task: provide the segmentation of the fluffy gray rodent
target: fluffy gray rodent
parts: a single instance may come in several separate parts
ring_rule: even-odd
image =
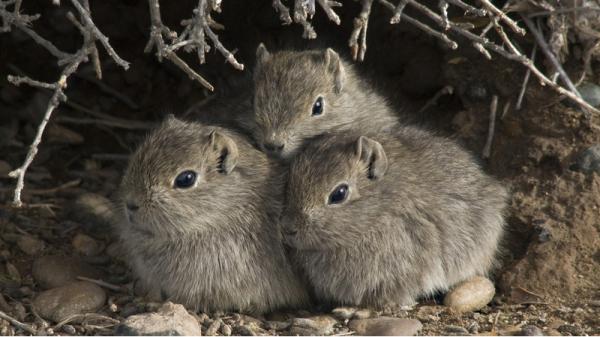
[[[373,134],[367,137],[351,133],[327,134],[314,141],[292,160],[287,190],[287,199],[282,222],[285,242],[294,248],[293,261],[303,270],[313,287],[319,301],[345,305],[363,305],[379,307],[388,304],[410,305],[419,297],[446,290],[456,283],[476,275],[485,275],[494,264],[499,241],[505,225],[504,216],[508,192],[497,180],[485,174],[470,154],[454,142],[412,127],[398,127],[394,132]]]
[[[159,128],[152,132],[132,156],[122,181],[119,195],[122,218],[117,227],[120,238],[128,253],[128,260],[134,272],[148,291],[162,293],[164,297],[196,310],[213,311],[221,310],[260,313],[280,308],[298,307],[307,304],[308,296],[305,287],[293,271],[285,255],[278,219],[282,206],[283,182],[281,170],[261,152],[250,145],[242,135],[217,127],[182,121],[169,117]]]
[[[291,159],[303,145],[310,139],[333,129],[351,129],[359,125],[363,128],[367,127],[372,130],[384,129],[397,123],[398,117],[383,97],[372,90],[355,72],[351,65],[342,60],[333,49],[301,51],[283,51],[271,54],[261,43],[256,51],[257,58],[254,74],[254,125],[251,131],[256,142],[264,151],[272,156],[285,159]]]

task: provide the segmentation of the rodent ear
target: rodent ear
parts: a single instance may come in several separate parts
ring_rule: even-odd
[[[215,130],[210,133],[209,137],[210,141],[210,145],[217,154],[220,162],[220,168],[223,173],[227,174],[231,173],[237,164],[238,156],[238,149],[236,143],[230,137],[223,134]]]
[[[176,115],[169,113],[171,114],[167,114],[164,119],[164,123],[169,124],[171,124],[179,122],[179,120],[174,116]]]
[[[375,180],[382,178],[386,173],[388,166],[388,159],[382,145],[378,142],[362,135],[355,143],[355,153],[360,161],[367,165],[368,169],[368,179]]]
[[[339,55],[331,48],[327,48],[325,52],[325,60],[327,67],[328,71],[333,75],[335,92],[339,94],[342,90],[345,78],[345,72]]]
[[[257,60],[257,64],[264,63],[270,60],[271,56],[271,55],[263,43],[260,43],[257,48],[256,53]]]

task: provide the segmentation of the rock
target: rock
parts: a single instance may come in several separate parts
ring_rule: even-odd
[[[39,294],[33,301],[33,305],[39,315],[44,318],[55,322],[59,322],[72,315],[85,313],[94,312],[103,306],[106,300],[106,295],[103,289],[96,285],[88,282],[81,281],[68,284],[64,286],[45,291]]]
[[[10,164],[3,160],[0,160],[0,177],[7,177],[10,172],[12,171],[12,166],[11,168]]]
[[[47,129],[45,134],[48,142],[52,144],[67,144],[76,145],[84,143],[84,137],[80,134],[70,129],[54,123],[48,125]]]
[[[332,310],[333,317],[334,316],[339,319],[343,320],[352,318],[357,309],[352,307],[339,307]]]
[[[114,206],[108,199],[98,194],[90,193],[84,193],[77,198],[69,208],[69,216],[78,221],[87,225],[95,225],[95,227],[110,226],[114,222],[115,216],[113,212]]]
[[[266,329],[278,331],[284,330],[288,329],[291,325],[291,321],[266,321],[265,324]]]
[[[89,236],[81,233],[79,233],[73,238],[72,243],[75,251],[80,254],[84,256],[94,256],[100,253],[102,249],[101,245],[95,240]]]
[[[463,327],[459,326],[449,325],[445,327],[445,329],[446,333],[456,335],[466,335],[469,333],[468,330]]]
[[[400,336],[398,335],[409,336],[416,335],[422,328],[421,322],[415,319],[409,319],[389,317],[378,317],[380,318],[362,319],[352,320],[348,325],[349,328],[356,332],[356,335],[375,336]]]
[[[21,235],[17,241],[17,244],[20,249],[28,255],[33,256],[37,255],[44,250],[45,246],[44,242],[34,237],[26,235]]]
[[[459,313],[479,310],[488,304],[492,299],[495,293],[495,288],[493,284],[488,278],[477,276],[460,283],[447,293],[444,299],[444,304],[454,311]]]
[[[227,324],[222,324],[221,329],[220,328],[222,336],[231,336],[232,332],[231,326]]]
[[[73,325],[65,324],[62,328],[63,332],[64,332],[70,335],[74,335],[78,333],[77,332]]]
[[[192,335],[197,336],[201,336],[201,331],[200,326],[195,318],[187,312],[187,310],[181,305],[168,302],[161,306],[157,312],[153,313],[147,313],[130,316],[115,329],[115,335],[125,335],[129,336],[138,335],[159,335],[176,336],[174,335],[187,336]]]
[[[354,313],[353,318],[358,319],[362,319],[371,318],[372,316],[372,311],[367,309],[360,309],[362,310],[358,310]]]
[[[306,336],[309,335],[331,335],[334,331],[334,326],[338,321],[332,317],[328,315],[322,315],[320,316],[315,316],[307,318],[296,318],[292,320],[290,331],[290,335]]]
[[[589,174],[593,172],[600,174],[600,144],[596,144],[586,149],[577,156],[576,162],[573,168],[584,173]]]
[[[525,336],[543,336],[545,335],[542,330],[538,327],[534,325],[526,325],[522,327],[520,333],[518,334]]]
[[[600,308],[600,300],[593,300],[589,302],[589,305],[593,307],[597,307]]]
[[[209,336],[215,336],[220,328],[222,323],[222,320],[220,319],[216,319],[209,325],[206,331],[206,335]]]
[[[591,105],[591,106],[598,107],[600,106],[600,86],[592,83],[584,83],[577,87],[577,89],[581,95],[582,99]]]
[[[33,264],[32,271],[33,277],[42,288],[47,289],[59,287],[75,281],[77,281],[77,276],[81,276],[95,279],[102,278],[102,273],[96,269],[74,257],[56,256],[44,256],[35,260]]]

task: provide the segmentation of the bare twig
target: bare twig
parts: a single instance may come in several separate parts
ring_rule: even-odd
[[[528,68],[525,75],[520,92],[518,96],[518,97],[515,108],[517,111],[521,109],[523,100],[531,73],[531,70],[532,69]],[[533,64],[535,61],[536,54],[537,50],[537,44],[534,44],[531,54],[530,59]]]
[[[488,0],[479,0],[483,7],[493,14],[501,20],[515,32],[521,35],[525,35],[525,31],[523,28],[519,27],[517,23],[508,17],[503,11],[499,9],[493,4]]]
[[[498,96],[494,94],[490,107],[490,117],[489,123],[488,134],[485,145],[483,151],[483,155],[482,153],[483,158],[488,159],[491,154],[491,148],[494,136],[495,128],[495,124],[498,102]]]
[[[303,27],[303,37],[307,39],[316,39],[317,35],[314,29],[307,19],[310,15],[311,17],[314,12],[311,13],[311,8],[314,8],[314,0],[299,0],[295,0],[293,15],[294,21],[299,24]],[[312,1],[312,6],[310,2]]]
[[[206,39],[208,38],[212,43],[216,50],[218,50],[233,67],[239,70],[244,70],[244,65],[238,62],[233,53],[224,47],[211,27],[223,28],[210,17],[210,11],[220,11],[219,5],[220,1],[199,0],[197,6],[193,11],[193,17],[181,22],[184,28],[180,35],[172,31],[163,24],[160,13],[159,0],[148,0],[149,2],[151,21],[151,35],[144,52],[149,52],[156,48],[156,56],[160,63],[164,57],[169,60],[187,74],[193,80],[197,81],[206,88],[213,91],[214,87],[180,58],[175,54],[177,50],[183,48],[187,52],[195,51],[198,56],[200,65],[205,62],[205,55],[210,49]]]
[[[432,98],[428,100],[418,112],[419,114],[422,113],[428,109],[432,106],[436,104],[440,97],[444,96],[445,95],[452,95],[454,91],[453,87],[449,85],[447,85],[438,91]]]
[[[23,323],[8,315],[2,311],[0,311],[0,318],[1,318],[7,321],[17,328],[24,330],[33,335],[37,335],[38,331],[35,328],[28,324]]]
[[[355,60],[363,61],[366,51],[367,47],[366,40],[369,17],[373,1],[374,0],[362,0],[362,8],[360,13],[354,20],[354,28],[352,32],[350,37],[349,44],[354,61]],[[358,41],[360,37],[360,42]]]
[[[10,177],[17,179],[13,200],[13,206],[22,207],[21,195],[24,185],[25,174],[36,156],[46,127],[54,111],[62,101],[67,101],[64,92],[67,86],[67,82],[71,75],[76,72],[80,65],[90,59],[94,60],[97,52],[94,41],[99,40],[113,60],[126,70],[130,64],[119,57],[109,43],[107,37],[102,34],[93,22],[90,16],[88,1],[84,0],[83,6],[76,0],[70,0],[80,14],[83,24],[77,21],[72,14],[68,15],[69,19],[80,31],[84,38],[84,42],[82,46],[73,56],[59,51],[49,42],[34,34],[28,34],[37,42],[43,46],[59,59],[59,65],[65,65],[58,80],[53,84],[41,82],[25,77],[8,76],[8,80],[17,85],[22,83],[45,89],[53,90],[50,100],[25,159],[21,166],[9,173]],[[25,24],[17,18],[10,22],[22,30],[21,25]],[[6,13],[4,7],[0,7],[0,14],[6,25]],[[16,16],[20,16],[19,12],[20,0],[19,5],[15,5]]]
[[[281,1],[282,0],[273,0],[272,5],[276,11],[277,12],[278,12],[280,16],[280,20],[282,21],[284,25],[288,25],[292,23],[293,21],[290,15],[289,10]]]
[[[531,20],[527,16],[521,15],[523,20],[534,37],[537,43],[542,51],[546,56],[553,66],[558,72],[560,77],[570,90],[576,95],[581,97],[579,93],[560,63],[554,54],[551,50],[541,33],[535,26]]]
[[[325,12],[330,20],[339,25],[341,22],[339,17],[335,12],[332,7],[340,7],[343,5],[339,2],[330,0],[317,0],[319,4]]]
[[[126,286],[122,286],[116,285],[97,279],[93,279],[86,277],[81,276],[77,276],[77,280],[78,279],[82,281],[86,281],[108,289],[117,292],[127,292],[127,288]]]

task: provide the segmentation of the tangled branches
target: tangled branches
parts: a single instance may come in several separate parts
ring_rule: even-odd
[[[88,0],[83,0],[81,4],[76,0],[70,0],[78,14],[78,18],[71,12],[67,12],[67,18],[78,28],[84,39],[83,44],[77,52],[72,54],[61,51],[49,41],[44,39],[28,27],[39,15],[28,16],[20,13],[21,0],[0,1],[0,17],[3,21],[2,32],[8,32],[14,27],[24,32],[58,59],[58,65],[63,67],[60,75],[57,81],[53,83],[40,82],[27,77],[8,75],[8,81],[16,85],[25,84],[39,88],[52,90],[52,94],[41,122],[38,127],[36,134],[23,163],[20,167],[9,173],[10,177],[17,179],[17,183],[14,193],[13,204],[18,207],[22,206],[21,195],[24,185],[25,175],[34,158],[38,151],[38,147],[41,142],[44,131],[54,111],[62,101],[66,101],[67,97],[64,92],[67,86],[68,78],[75,73],[81,64],[87,62],[91,59],[98,78],[102,77],[101,67],[96,42],[99,41],[107,53],[118,65],[127,70],[129,66],[128,62],[119,57],[110,44],[108,38],[97,28],[92,19]],[[7,10],[12,5],[12,11]]]
[[[170,29],[162,23],[159,2],[158,0],[149,0],[150,13],[151,19],[151,33],[150,38],[145,48],[146,54],[156,48],[156,56],[160,62],[164,57],[172,62],[187,74],[192,79],[197,81],[212,92],[214,88],[209,82],[196,72],[180,58],[175,53],[180,49],[189,52],[196,51],[200,65],[205,63],[205,55],[211,48],[207,42],[207,38],[212,42],[214,47],[218,50],[233,67],[239,70],[244,70],[244,65],[238,62],[233,54],[222,45],[217,36],[212,29],[223,29],[223,26],[214,21],[210,15],[211,11],[220,12],[220,0],[199,0],[197,7],[193,11],[193,17],[182,21],[181,25],[185,27],[180,35]]]
[[[391,12],[390,24],[396,24],[405,21],[440,41],[450,49],[458,48],[458,43],[449,37],[448,33],[459,35],[471,42],[473,46],[488,59],[492,58],[491,51],[506,58],[523,64],[528,70],[528,74],[533,73],[539,80],[542,85],[548,85],[560,94],[569,98],[581,106],[589,117],[589,111],[600,112],[582,99],[575,86],[563,70],[553,53],[532,24],[527,14],[519,12],[528,29],[561,78],[566,88],[557,84],[536,67],[533,61],[521,52],[503,27],[508,27],[514,33],[521,36],[527,32],[506,14],[511,6],[514,10],[527,0],[515,0],[507,2],[503,9],[498,8],[488,0],[477,0],[479,7],[474,6],[460,0],[440,0],[438,4],[438,13],[416,0],[399,0],[396,5],[387,0],[359,0],[362,5],[361,11],[354,20],[354,27],[348,42],[353,59],[363,61],[367,48],[366,39],[370,13],[375,1]],[[294,21],[304,28],[303,37],[311,39],[317,37],[316,32],[306,18],[312,18],[315,13],[315,0],[294,0],[293,15]],[[490,23],[478,34],[473,33],[475,26],[467,22],[452,22],[448,16],[448,9],[450,5],[457,7],[463,10],[465,14],[486,18]],[[342,4],[333,1],[317,0],[329,19],[340,25],[339,18],[331,8]],[[289,9],[279,0],[273,0],[272,5],[279,14],[284,25],[292,22]],[[586,61],[585,65],[586,71],[590,71],[589,61],[594,52],[600,54],[600,33],[596,33],[597,40],[589,47],[585,55]],[[439,30],[406,14],[404,9],[408,7],[412,8],[439,26]],[[493,29],[501,40],[502,45],[493,42],[487,35]]]

